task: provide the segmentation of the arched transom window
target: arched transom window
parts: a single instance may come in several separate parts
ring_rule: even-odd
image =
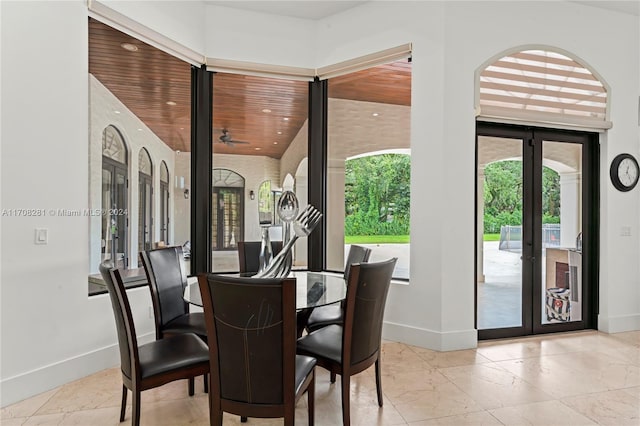
[[[524,50],[501,57],[487,66],[479,73],[479,116],[522,119],[534,122],[546,122],[573,125],[582,125],[600,128],[610,128],[607,118],[607,91],[605,85],[587,68],[573,59],[561,53],[545,50]]]
[[[109,125],[103,130],[102,147],[102,152],[103,156],[123,164],[127,164],[126,158],[127,150],[123,139],[119,131],[113,126]]]

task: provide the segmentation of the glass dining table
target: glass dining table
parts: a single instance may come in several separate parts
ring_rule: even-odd
[[[346,282],[342,274],[327,272],[293,271],[287,276],[291,278],[296,278],[296,302],[297,316],[298,336],[301,336],[305,326],[313,308],[338,302],[345,299],[346,295]],[[190,278],[184,292],[184,300],[191,304],[202,307],[202,300],[197,279]],[[226,276],[239,276],[239,274],[220,274]]]

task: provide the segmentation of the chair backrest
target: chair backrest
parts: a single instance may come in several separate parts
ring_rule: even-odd
[[[368,262],[371,253],[371,249],[369,248],[357,245],[351,245],[349,251],[346,262],[345,266],[344,275],[345,281],[346,279],[348,283],[350,269],[351,265],[357,263],[364,263]]]
[[[259,260],[261,245],[261,241],[240,241],[236,244],[238,245],[239,273],[257,273],[259,269]],[[272,252],[274,257],[282,250],[283,245],[283,241],[271,241]]]
[[[372,356],[380,347],[384,311],[390,283],[397,259],[393,258],[386,261],[374,263],[366,263],[356,264],[351,267],[350,277],[347,290],[346,305],[344,317],[343,346],[343,361],[354,365]]]
[[[296,282],[294,278],[263,279],[230,277],[211,274],[198,276],[203,302],[210,354],[211,392],[223,399],[252,404],[284,404],[285,395],[295,395],[295,378],[296,322],[295,303]]]
[[[184,290],[187,285],[187,276],[184,263],[182,247],[169,247],[149,251],[141,252],[142,261],[150,287],[155,317],[157,339],[162,337],[161,330],[166,324],[177,317],[188,313],[188,304],[183,298]]]
[[[121,362],[121,370],[124,375],[133,380],[134,368],[135,370],[134,360],[137,359],[137,340],[129,302],[120,273],[117,269],[113,269],[100,263],[99,270],[107,286],[108,292],[110,298],[115,319]]]

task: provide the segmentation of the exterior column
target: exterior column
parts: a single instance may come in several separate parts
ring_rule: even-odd
[[[483,240],[484,226],[484,185],[485,177],[484,168],[479,167],[477,173],[477,235],[476,239],[477,249],[477,276],[476,278],[477,282],[481,283],[485,282],[485,278],[483,266],[483,252],[484,244]]]
[[[560,218],[560,246],[570,248],[575,247],[578,234],[582,230],[581,217],[582,206],[581,193],[581,183],[582,185],[581,173],[560,173],[560,197],[561,201]]]
[[[327,270],[344,270],[344,242],[345,236],[344,232],[345,216],[345,160],[332,159],[329,163],[328,171],[327,196]]]

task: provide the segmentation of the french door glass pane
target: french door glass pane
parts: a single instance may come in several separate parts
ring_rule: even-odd
[[[582,198],[582,145],[569,143],[543,141],[542,207],[543,220],[542,239],[542,287],[542,324],[582,321]]]
[[[111,258],[112,239],[111,237],[110,216],[106,214],[101,215],[102,220],[101,229],[102,229],[101,236],[101,263]],[[113,168],[102,170],[102,204],[104,212],[109,212],[112,206]]]
[[[115,220],[117,237],[115,242],[116,254],[116,258],[118,262],[118,267],[122,267],[126,268],[128,266],[127,239],[127,219],[128,217],[126,172],[116,169],[116,177],[114,191],[112,216]]]
[[[492,329],[522,326],[522,235],[523,187],[522,140],[480,136],[478,140],[478,227],[477,304],[477,329]]]

